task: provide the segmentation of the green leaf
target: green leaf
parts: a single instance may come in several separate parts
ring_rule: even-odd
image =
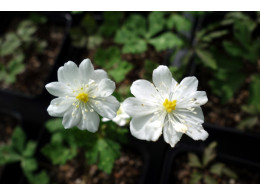
[[[37,27],[32,21],[28,20],[25,20],[21,22],[18,27],[17,34],[23,41],[30,42],[32,39],[33,34],[37,31]]]
[[[216,155],[216,153],[215,149],[217,145],[217,142],[211,142],[209,146],[205,148],[202,161],[203,163],[203,165],[204,167],[208,165],[211,161],[215,159]]]
[[[16,127],[12,135],[11,141],[12,139],[12,144],[13,148],[19,152],[20,153],[22,153],[24,149],[25,146],[26,136],[21,127]]]
[[[199,159],[196,155],[192,153],[188,153],[188,165],[192,167],[200,167],[198,168],[202,167],[202,165]]]
[[[115,42],[121,44],[123,44],[123,53],[141,53],[145,51],[146,51],[147,47],[145,37],[147,36],[146,31],[146,23],[145,18],[141,16],[136,14],[132,14],[128,19],[123,27],[117,31],[115,38]]]
[[[210,52],[200,49],[197,49],[195,50],[197,54],[205,66],[211,68],[215,70],[216,68],[217,70],[217,64],[214,58]]]
[[[183,31],[190,31],[192,26],[192,25],[191,21],[184,17],[184,16],[178,14],[175,14],[171,15],[167,21],[167,27],[170,29],[176,28],[176,29],[178,32]]]
[[[76,128],[72,128],[74,129],[69,129],[61,133],[64,140],[65,141],[71,146],[76,147],[87,147],[87,148],[92,146],[95,142],[97,140],[98,134],[87,131],[83,131]]]
[[[199,184],[201,179],[203,175],[201,173],[194,171],[196,172],[192,172],[191,174],[189,183],[192,184]]]
[[[117,65],[121,60],[121,56],[119,48],[115,47],[110,47],[106,49],[98,49],[94,56],[94,63],[99,66],[108,70],[114,66],[118,66]]]
[[[5,37],[3,41],[0,46],[0,56],[4,56],[12,54],[21,46],[21,42],[17,35],[14,33],[8,33]]]
[[[45,41],[38,41],[38,42],[36,46],[37,48],[36,49],[38,53],[42,53],[47,46],[47,42]]]
[[[22,169],[25,171],[35,171],[38,167],[37,161],[33,158],[23,158],[21,162]]]
[[[250,129],[256,125],[258,121],[258,117],[256,116],[253,116],[243,119],[240,121],[238,126],[236,127],[241,130],[247,129]]]
[[[223,168],[226,166],[222,163],[217,163],[213,164],[210,168],[210,172],[217,175],[221,176],[223,171]]]
[[[181,47],[183,45],[183,41],[179,37],[172,33],[168,32],[167,32],[165,33],[164,33],[155,38],[149,40],[149,43],[154,46],[157,51],[163,51],[161,50],[171,49],[175,47]]]
[[[30,182],[28,183],[35,184],[48,184],[50,181],[50,179],[47,173],[45,172],[47,171],[41,171],[40,173],[34,174],[30,172],[26,171],[28,172],[25,172],[25,175],[27,179]]]
[[[260,92],[259,88],[260,84],[260,74],[254,74],[253,76],[252,74],[251,81],[249,91],[249,95],[248,104],[254,107],[258,110],[259,113],[260,111]]]
[[[120,145],[116,142],[109,139],[101,139],[101,138],[97,140],[97,141],[92,147],[91,149],[86,152],[86,156],[89,164],[92,164],[97,163],[99,169],[109,174],[110,174],[114,165],[114,161],[120,156]]]
[[[219,38],[229,33],[228,32],[227,30],[220,30],[218,31],[214,31],[204,36],[203,36],[201,40],[204,41],[209,42],[216,38]]]
[[[223,172],[223,174],[231,178],[236,179],[238,178],[237,174],[227,167],[224,167]]]
[[[225,41],[227,40],[223,41],[223,46],[226,51],[227,52],[231,55],[236,57],[237,56],[243,56],[243,55],[245,52],[242,48],[237,45],[236,45],[233,43],[229,41]]]
[[[143,39],[141,38],[133,32],[125,27],[124,25],[123,27],[116,32],[115,38],[115,42],[119,44],[125,44],[129,42],[133,42],[140,39]]]
[[[103,41],[102,37],[98,36],[89,36],[88,39],[87,48],[89,49],[93,49],[99,46],[100,46]]]
[[[45,126],[50,133],[53,133],[61,130],[65,130],[62,124],[62,119],[58,118],[56,119],[52,119],[47,121],[45,125]]]
[[[249,28],[250,23],[246,22],[244,22],[237,20],[236,22],[235,20],[234,26],[234,30],[233,28],[235,38],[246,48],[249,48],[250,46],[251,39],[251,35],[250,26]]]
[[[29,17],[30,21],[31,21],[37,24],[45,24],[47,21],[48,20],[46,16],[45,18],[45,16],[35,12],[34,12],[30,14]]]
[[[87,35],[92,35],[96,33],[97,25],[95,20],[92,15],[87,13],[87,15],[86,13],[80,23],[81,28],[84,30],[85,37]]]
[[[21,156],[15,152],[11,146],[2,145],[4,146],[0,146],[0,165],[2,165],[10,163],[16,162],[21,160]]]
[[[212,176],[208,175],[204,175],[203,179],[204,177],[204,182],[207,184],[217,184],[218,183]]]
[[[28,141],[26,145],[25,150],[23,152],[23,156],[26,157],[32,157],[34,154],[36,149],[37,143],[33,141]]]
[[[244,105],[241,107],[244,112],[254,115],[258,114],[259,112],[256,107],[255,107],[252,105]]]
[[[61,164],[65,164],[68,160],[73,159],[77,154],[77,148],[75,147],[71,147],[69,148],[63,145],[64,144],[56,143],[50,143],[46,145],[41,149],[42,153],[52,161],[52,164],[57,165]]]
[[[104,21],[102,25],[100,26],[99,31],[103,36],[108,37],[112,37],[116,32],[118,28],[119,30],[121,19],[122,21],[123,13],[123,12],[110,11],[108,12],[103,12],[104,17]]]
[[[109,71],[108,72],[108,73],[115,81],[119,83],[120,82],[124,80],[127,74],[128,73],[133,69],[133,65],[132,64],[125,61],[121,61],[118,65],[118,66],[113,69]]]
[[[146,51],[147,49],[147,45],[145,41],[141,39],[136,39],[132,41],[128,41],[123,47],[122,52],[125,53],[134,53],[132,54],[142,53]]]
[[[146,30],[146,21],[144,17],[140,15],[136,14],[131,14],[127,21],[125,23],[125,27],[129,30],[136,35],[145,36]]]
[[[165,21],[164,17],[165,13],[166,12],[162,12],[156,11],[155,12],[151,12],[148,17],[149,25],[149,31],[148,29],[149,36],[147,37],[151,37],[162,31],[164,27]]]

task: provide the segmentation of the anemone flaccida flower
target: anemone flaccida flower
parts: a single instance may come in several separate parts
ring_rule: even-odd
[[[163,133],[164,140],[172,146],[173,148],[181,138],[184,133],[195,140],[204,140],[208,137],[208,133],[203,129],[202,124],[204,122],[204,118],[202,110],[200,106],[204,104],[208,101],[206,93],[203,91],[197,91],[198,81],[194,76],[185,78],[179,83],[176,82],[167,66],[161,65],[153,71],[153,84],[146,80],[138,80],[134,82],[131,87],[131,93],[136,97],[130,97],[123,102],[123,107],[126,113],[132,117],[130,124],[130,130],[132,135],[139,139],[151,141],[156,141]]]
[[[89,59],[84,59],[78,67],[74,62],[70,61],[66,63],[58,69],[58,82],[53,82],[46,85],[46,88],[49,93],[58,97],[52,100],[47,110],[50,115],[56,117],[63,117],[62,123],[66,129],[76,126],[82,130],[87,130],[91,132],[96,132],[98,129],[100,121],[99,115],[106,118],[112,119],[115,117],[120,104],[112,94],[115,89],[115,83],[107,77],[107,73],[103,70],[94,70],[92,63]]]

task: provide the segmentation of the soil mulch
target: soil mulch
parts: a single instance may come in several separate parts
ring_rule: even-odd
[[[141,157],[138,153],[133,152],[130,150],[124,150],[121,154],[120,158],[116,160],[114,166],[113,170],[111,174],[106,174],[105,172],[98,170],[97,165],[88,165],[83,155],[79,155],[74,159],[69,161],[64,165],[56,166],[52,168],[52,172],[50,176],[51,176],[52,183],[67,184],[130,184],[139,183],[140,178],[142,171],[143,165],[143,161]]]
[[[198,168],[190,167],[188,164],[188,159],[187,154],[179,154],[175,159],[173,163],[170,179],[170,183],[184,184],[188,184],[190,180],[190,176],[192,172],[197,171],[204,174],[204,175],[208,175],[207,174],[211,176],[216,180],[218,184],[255,184],[260,183],[260,172],[253,171],[243,167],[237,166],[233,164],[229,163],[225,163],[228,167],[238,175],[237,179],[227,177],[226,175],[219,176],[215,174],[209,173],[209,169],[199,170]],[[200,181],[199,184],[203,184],[203,181]]]

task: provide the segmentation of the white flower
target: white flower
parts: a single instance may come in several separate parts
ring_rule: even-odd
[[[130,123],[130,130],[133,136],[139,139],[151,141],[156,141],[163,132],[164,140],[173,147],[181,138],[184,133],[186,134],[195,140],[204,140],[208,137],[208,133],[203,129],[202,124],[204,121],[204,117],[200,105],[205,104],[208,100],[205,91],[197,91],[198,81],[195,77],[187,77],[182,80],[180,84],[179,84],[173,79],[168,67],[162,65],[153,71],[153,81],[154,85],[148,81],[144,80],[138,80],[133,83],[131,87],[131,93],[136,97],[131,97],[125,100],[123,104],[123,107],[126,113],[133,117]]]
[[[114,96],[111,95],[115,89],[115,83],[109,79],[108,80],[107,73],[103,70],[95,70],[89,59],[84,59],[78,67],[75,63],[70,61],[64,64],[64,66],[60,67],[58,71],[58,82],[53,82],[46,85],[47,91],[51,94],[59,97],[51,101],[50,105],[47,110],[50,115],[56,117],[63,117],[62,123],[66,129],[76,126],[82,130],[88,130],[95,133],[98,129],[100,121],[99,114],[103,117],[113,119],[116,115],[116,113],[120,105]]]
[[[124,110],[122,106],[121,105],[119,109],[118,109],[116,117],[111,120],[117,124],[117,125],[121,126],[125,126],[127,123],[130,117]],[[102,121],[105,122],[110,121],[110,119],[106,118],[102,118]]]

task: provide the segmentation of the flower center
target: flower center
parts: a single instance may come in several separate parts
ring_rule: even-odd
[[[171,111],[175,110],[176,106],[176,102],[178,102],[176,100],[170,101],[166,98],[163,104],[163,105],[165,109],[168,113],[173,112]]]
[[[85,103],[88,101],[88,94],[83,92],[79,93],[76,97],[76,98]]]

